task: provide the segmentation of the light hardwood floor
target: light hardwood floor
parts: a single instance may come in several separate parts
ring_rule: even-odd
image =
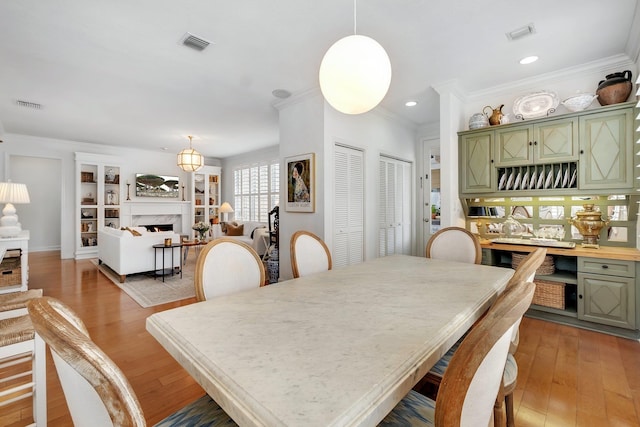
[[[519,427],[536,426],[640,426],[640,343],[629,340],[532,319],[526,318],[522,321],[520,343],[516,357],[520,368],[518,384],[515,394],[516,423]],[[148,422],[152,425],[179,408],[203,395],[203,391],[145,330],[145,320],[151,313],[194,302],[195,299],[144,309],[99,273],[91,261],[59,260],[59,252],[30,253],[30,288],[43,288],[45,295],[59,298],[76,310],[86,324],[93,339],[125,373],[137,394]],[[55,370],[49,356],[47,369],[48,407],[48,426],[72,426]],[[3,408],[0,414],[0,426],[21,426],[31,417],[30,403],[25,401]],[[188,263],[195,264],[195,259],[192,253]]]

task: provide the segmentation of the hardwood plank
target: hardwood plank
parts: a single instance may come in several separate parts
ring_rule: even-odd
[[[640,343],[634,341],[524,317],[520,331],[520,342],[516,357],[519,367],[519,376],[514,397],[517,427],[564,426],[640,426]],[[98,272],[90,261],[60,260],[58,251],[30,253],[30,288],[44,288],[44,294],[59,298],[76,310],[87,326],[92,337],[124,372],[138,396],[147,420],[150,426],[204,394],[202,389],[146,331],[145,320],[151,313],[191,303],[195,299],[144,309]],[[48,356],[47,377],[49,427],[72,425],[64,397],[50,356]],[[29,399],[2,409],[0,416],[0,426],[23,426],[31,417],[31,405]],[[189,262],[195,262],[195,255],[190,254]]]

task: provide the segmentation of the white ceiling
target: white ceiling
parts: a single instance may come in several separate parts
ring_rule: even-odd
[[[0,3],[0,131],[111,145],[131,146],[176,152],[188,145],[187,135],[197,135],[193,146],[207,156],[220,158],[278,144],[278,115],[272,90],[285,89],[297,95],[318,87],[317,72],[324,53],[333,42],[353,33],[353,2],[349,0],[226,0],[5,0]],[[357,32],[374,38],[389,52],[393,70],[391,87],[381,106],[419,125],[438,121],[438,97],[432,86],[455,78],[464,90],[471,92],[621,54],[636,62],[640,32],[636,0],[497,0],[491,1],[359,0],[357,12]],[[201,53],[179,44],[186,31],[215,43]],[[509,42],[504,33],[533,22],[537,33],[517,41]],[[524,67],[517,61],[530,53],[540,56],[540,61]],[[15,105],[17,99],[43,104],[40,111]],[[403,105],[406,100],[419,100],[419,105],[410,109]]]

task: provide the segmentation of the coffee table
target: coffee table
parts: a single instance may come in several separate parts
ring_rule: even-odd
[[[195,246],[196,252],[196,256],[198,253],[202,246],[206,245],[210,241],[202,240],[183,240],[182,243],[182,247],[184,248],[183,255],[183,264],[186,263],[187,258],[189,249],[190,247]]]

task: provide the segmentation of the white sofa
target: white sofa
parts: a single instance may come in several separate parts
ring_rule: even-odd
[[[180,249],[162,250],[155,250],[152,245],[163,244],[165,238],[171,238],[173,243],[180,243],[181,236],[171,231],[161,232],[148,232],[145,227],[128,227],[138,232],[141,236],[135,236],[129,231],[107,227],[98,230],[98,254],[99,262],[105,264],[119,275],[121,284],[125,281],[125,275],[162,269],[163,253],[165,257],[165,268],[171,268],[180,267],[180,260],[181,256]],[[178,252],[176,257],[174,251]]]
[[[228,237],[244,242],[250,246],[261,256],[265,253],[268,248],[268,224],[264,222],[248,221],[232,221],[232,223],[243,224],[243,236],[227,236],[222,232],[222,228],[220,224],[214,224],[212,230],[213,238]]]

